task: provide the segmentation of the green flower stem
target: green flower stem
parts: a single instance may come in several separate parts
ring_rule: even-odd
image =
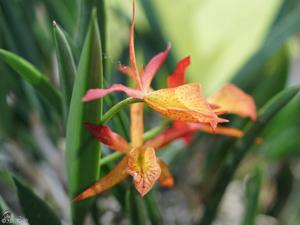
[[[170,119],[165,119],[167,120],[164,120],[161,124],[154,128],[144,133],[144,141],[147,141],[158,135],[162,130],[172,122]]]
[[[123,153],[119,152],[115,152],[111,154],[110,154],[107,156],[101,159],[100,164],[100,166],[106,165],[107,164],[117,159],[118,159],[124,155]]]
[[[101,119],[100,124],[104,124],[108,122],[112,117],[122,109],[128,105],[135,103],[142,102],[144,101],[142,99],[138,99],[132,98],[130,97],[118,103],[111,108],[103,115]]]
[[[154,137],[160,133],[165,127],[171,123],[171,120],[167,119],[164,121],[158,126],[144,133],[144,141],[146,141]],[[106,165],[107,164],[117,159],[118,159],[124,155],[123,153],[119,152],[115,152],[101,159],[100,164],[100,166]]]

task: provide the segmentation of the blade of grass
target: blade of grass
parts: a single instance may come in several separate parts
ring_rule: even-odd
[[[74,59],[71,50],[70,46],[65,36],[63,31],[61,29],[56,23],[54,20],[53,25],[53,26],[55,42],[56,49],[57,59],[59,66],[59,72],[61,84],[61,88],[64,94],[64,101],[65,99],[64,109],[67,114],[69,107],[69,105],[71,100],[73,88],[74,81],[76,73],[76,69]]]
[[[102,55],[100,36],[97,21],[97,15],[94,9],[91,17],[89,26],[80,60],[78,71],[75,80],[74,88],[71,101],[67,124],[67,135],[66,139],[68,176],[69,180],[69,190],[70,198],[72,199],[77,195],[96,182],[99,176],[100,145],[98,141],[92,138],[89,132],[84,128],[83,123],[86,122],[98,123],[100,121],[102,110],[102,100],[95,101],[87,103],[82,103],[82,98],[86,91],[91,88],[101,88],[103,80]],[[92,200],[88,200],[72,204],[72,220],[74,225],[81,225],[89,208],[92,204]],[[86,140],[90,140],[86,146]]]
[[[144,199],[147,210],[149,215],[149,219],[150,219],[152,225],[162,225],[163,223],[162,216],[159,207],[157,206],[157,202],[155,196],[155,190],[153,190],[147,194]]]
[[[98,19],[98,25],[102,41],[101,42],[103,45],[103,51],[106,51],[105,47],[106,39],[105,40],[106,34],[106,25],[105,4],[105,0],[97,0],[99,1],[91,0],[80,0],[79,3],[80,10],[78,23],[77,36],[77,42],[78,46],[81,46],[84,38],[83,34],[86,33],[88,21],[91,13],[91,11],[94,7],[97,11]]]
[[[132,187],[127,191],[126,196],[126,209],[129,221],[130,221],[130,225],[149,225],[150,221],[149,222],[147,212],[145,206],[145,205],[142,198],[138,195],[133,187]]]
[[[38,91],[43,98],[49,103],[58,114],[62,114],[62,101],[60,93],[53,87],[45,76],[36,68],[29,62],[13,53],[0,48],[0,58],[10,66],[14,70],[25,80],[37,91]]]
[[[255,222],[258,211],[259,201],[260,192],[262,184],[263,174],[262,168],[258,167],[251,173],[251,174],[246,184],[246,189],[245,193],[246,201],[246,205],[245,212],[243,220],[242,225],[253,225],[257,224]]]
[[[47,204],[37,196],[27,187],[18,180],[19,179],[14,178],[14,182],[17,189],[17,192],[21,207],[30,225],[61,225],[61,223],[59,219]]]
[[[267,103],[259,112],[258,119],[256,123],[250,122],[249,124],[244,137],[236,141],[232,147],[230,153],[226,159],[225,163],[222,167],[219,175],[214,187],[211,192],[206,201],[205,209],[204,214],[202,218],[198,224],[203,225],[208,225],[212,224],[217,212],[219,204],[228,185],[233,177],[234,173],[245,156],[251,148],[256,138],[259,134],[277,113],[289,103],[295,96],[299,91],[300,88],[297,85],[296,87],[292,87],[283,91],[278,94]]]

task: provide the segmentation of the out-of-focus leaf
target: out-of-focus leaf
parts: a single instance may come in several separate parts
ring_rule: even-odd
[[[269,138],[264,138],[264,139],[263,143],[259,147],[259,151],[262,152],[264,158],[268,160],[279,160],[286,159],[292,157],[299,156],[300,154],[300,139],[298,138],[293,138],[298,136],[299,134],[299,129],[298,125],[293,127],[286,127],[283,132],[277,133],[277,134],[273,136],[269,136]]]
[[[155,195],[155,191],[153,190],[146,195],[144,199],[145,205],[147,209],[149,215],[149,219],[150,219],[152,225],[159,225],[163,224],[162,217],[158,206],[156,200]]]
[[[76,25],[77,20],[76,19],[78,8],[78,1],[71,1],[67,4],[63,1],[43,0],[42,2],[44,3],[50,15],[50,20],[54,20],[58,21],[58,23],[63,25],[67,30],[67,31],[71,33],[74,32]]]
[[[167,0],[163,1],[157,0],[147,2],[155,2],[155,8],[153,9],[158,11],[158,16],[162,32],[171,40],[173,46],[172,50],[177,53],[178,58],[182,58],[187,54],[191,55],[192,64],[188,71],[190,80],[203,83],[204,91],[209,94],[216,89],[233,76],[238,69],[254,52],[260,46],[265,34],[272,22],[273,17],[277,10],[282,0],[270,0],[262,1],[258,0],[248,1],[233,0],[227,1],[219,0],[199,1],[195,0],[185,1],[179,1],[174,4],[172,0]],[[259,23],[254,19],[252,15],[259,15]],[[177,31],[184,31],[179,36]],[[179,17],[178,14],[187,16]]]
[[[31,28],[31,24],[27,23],[27,19],[24,15],[22,9],[22,1],[0,1],[0,7],[2,10],[3,16],[5,17],[8,27],[7,27],[11,35],[13,42],[16,47],[15,51],[16,50],[18,54],[34,63],[36,65],[40,63],[40,59],[38,55],[38,50],[34,42],[34,37]]]
[[[254,86],[260,81],[260,77],[258,71],[266,61],[269,58],[284,45],[285,42],[293,35],[300,30],[300,7],[297,7],[289,14],[284,18],[278,22],[270,32],[266,40],[263,45],[251,58],[239,71],[233,79],[233,83],[237,84],[238,86],[248,90]]]
[[[102,41],[101,42],[105,47],[106,25],[105,4],[105,0],[79,0],[78,2],[80,9],[79,20],[78,25],[79,23],[78,29],[76,33],[77,37],[77,42],[79,46],[81,46],[83,41],[84,35],[86,33],[87,29],[88,22],[91,12],[93,8],[97,10],[98,20],[97,18],[98,24],[98,25]]]
[[[259,200],[260,192],[262,184],[263,174],[262,168],[258,167],[250,174],[250,176],[248,180],[247,179],[245,195],[246,199],[246,206],[243,220],[242,224],[245,225],[256,225],[255,220],[258,212]]]
[[[13,69],[37,91],[38,91],[43,98],[60,114],[62,113],[62,101],[60,93],[52,86],[44,75],[39,71],[30,63],[24,59],[11,52],[1,49],[0,50],[0,58],[8,64]]]
[[[93,10],[87,34],[81,56],[80,61],[75,80],[68,117],[67,126],[67,138],[66,142],[67,154],[67,163],[69,183],[69,194],[71,199],[83,191],[94,183],[98,179],[99,175],[100,146],[98,141],[92,138],[90,134],[83,125],[86,122],[98,123],[100,121],[102,108],[102,100],[95,101],[87,103],[82,103],[82,98],[88,89],[102,87],[103,78],[102,59],[102,54],[100,36],[97,21],[96,11]],[[74,225],[81,225],[88,209],[92,203],[92,199],[75,203],[72,206],[72,220]]]
[[[3,222],[2,220],[4,219],[5,215],[13,215],[12,212],[11,210],[10,212],[10,210],[2,197],[0,195],[0,217],[1,215],[0,220],[1,218],[0,222],[2,222],[1,224],[3,224]],[[15,225],[23,225],[21,224],[14,220],[15,221],[11,221],[13,222],[8,224]]]
[[[276,54],[269,60],[267,62],[263,69],[259,73],[261,78],[260,82],[256,84],[251,94],[254,98],[258,109],[259,108],[264,105],[267,101],[279,92],[285,88],[287,81],[289,73],[289,56],[285,47]]]
[[[126,195],[126,209],[127,213],[130,223],[130,225],[150,225],[150,221],[149,221],[147,213],[143,200],[134,189],[132,186],[127,192]]]
[[[5,70],[1,62],[0,65],[0,81],[1,79],[0,86],[0,107],[1,111],[0,122],[0,136],[3,137],[11,136],[14,132],[12,116],[12,111],[10,107],[8,106],[7,101],[7,95],[9,91],[10,86],[8,81],[4,77]]]
[[[263,134],[268,136],[267,137],[275,136],[280,133],[288,127],[292,127],[295,126],[300,125],[299,117],[300,111],[300,96],[298,95],[277,115],[274,118],[270,124],[269,124]]]
[[[59,72],[61,84],[61,89],[63,90],[65,102],[64,107],[65,105],[65,111],[68,112],[69,106],[71,99],[73,88],[74,81],[76,73],[76,69],[74,59],[71,50],[70,46],[65,36],[63,31],[61,29],[56,23],[57,22],[53,22],[56,50],[57,58],[59,66]]]
[[[14,178],[14,183],[15,183],[20,204],[25,215],[30,225],[61,225],[61,223],[59,219],[47,204],[37,196],[27,187],[18,180],[19,179]]]
[[[280,214],[282,210],[285,206],[289,199],[291,192],[293,189],[294,180],[294,176],[291,170],[289,163],[283,163],[280,167],[279,171],[277,172],[275,180],[276,184],[276,195],[275,199],[272,204],[272,205],[269,210],[268,208],[267,214],[277,218]]]
[[[231,148],[231,152],[227,157],[225,163],[222,167],[219,175],[214,187],[211,191],[206,203],[204,215],[199,223],[199,224],[204,225],[210,225],[213,221],[217,212],[218,207],[221,200],[227,187],[240,163],[251,148],[259,134],[279,111],[283,109],[296,95],[299,92],[300,88],[299,86],[295,86],[287,89],[281,92],[274,97],[259,111],[258,118],[256,122],[250,122],[245,133],[244,137],[236,141]]]

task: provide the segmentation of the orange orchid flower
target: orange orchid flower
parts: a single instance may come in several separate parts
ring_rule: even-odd
[[[120,161],[114,169],[105,176],[99,180],[93,185],[77,196],[73,201],[80,201],[97,195],[109,189],[125,179],[129,175],[133,177],[135,186],[138,192],[143,196],[149,192],[157,180],[158,180],[161,186],[168,188],[174,186],[174,179],[166,164],[160,159],[156,157],[156,151],[176,139],[181,138],[190,133],[192,129],[188,128],[179,130],[172,127],[168,129],[139,147],[132,147],[132,143],[130,144],[122,137],[111,130],[108,126],[96,125],[87,123],[86,126],[95,138],[112,149],[125,154],[125,156]]]
[[[243,117],[248,117],[252,120],[255,121],[257,117],[255,101],[252,97],[244,92],[233,84],[225,84],[221,89],[207,99],[208,103],[217,115],[228,114],[234,114]],[[173,126],[178,129],[190,129],[191,133],[185,136],[184,139],[188,144],[192,138],[192,133],[198,130],[208,133],[213,134],[228,135],[226,136],[238,137],[238,138],[243,136],[243,132],[240,130],[235,128],[218,126],[214,129],[206,123],[188,123],[176,122]],[[173,74],[168,77],[168,87],[171,88],[181,87],[185,82],[185,72],[186,68],[190,65],[190,57],[186,57],[178,63],[176,70]]]
[[[183,84],[179,86],[153,91],[150,86],[157,72],[166,59],[170,50],[170,45],[167,46],[166,50],[153,57],[146,66],[140,73],[136,61],[134,46],[134,32],[135,10],[135,1],[133,1],[133,10],[132,23],[130,31],[129,51],[130,57],[130,67],[120,65],[119,70],[129,76],[135,83],[135,88],[127,87],[121,84],[115,84],[106,89],[90,89],[83,98],[83,101],[91,101],[102,97],[113,92],[125,92],[128,96],[139,99],[143,99],[146,104],[157,112],[174,120],[185,122],[198,122],[210,124],[212,128],[216,127],[218,123],[227,122],[227,120],[218,117],[206,100],[203,96],[201,90],[201,85],[196,83],[188,84]],[[182,65],[180,62],[177,67],[176,71],[181,70]]]

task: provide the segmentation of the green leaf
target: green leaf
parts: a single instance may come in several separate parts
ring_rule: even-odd
[[[52,86],[48,80],[45,75],[44,75],[30,63],[24,59],[15,54],[5,50],[0,49],[0,58],[4,61],[14,70],[25,80],[52,106],[55,111],[60,114],[62,113],[62,101],[60,93]]]
[[[30,225],[61,225],[61,222],[48,205],[31,191],[31,190],[19,181],[18,179],[14,178],[14,183],[15,183],[20,204],[25,215],[28,220]]]
[[[8,214],[12,215],[12,211],[11,211],[2,197],[0,195],[0,215],[1,217],[0,218],[2,223],[2,219],[4,219],[4,215]],[[10,223],[10,225],[18,225],[21,224],[16,222],[18,221],[12,221],[14,222]]]
[[[149,219],[150,219],[152,225],[159,225],[163,224],[162,216],[159,208],[157,204],[155,193],[155,191],[153,190],[146,195],[144,199],[147,210],[149,215]]]
[[[234,83],[243,88],[248,89],[253,86],[254,86],[260,81],[260,77],[258,71],[266,61],[268,59],[285,44],[288,39],[289,38],[300,30],[300,7],[297,7],[289,14],[284,18],[277,22],[277,23],[270,32],[266,40],[263,45],[251,58],[239,71],[233,79],[233,83]]]
[[[90,186],[97,180],[99,176],[100,146],[99,142],[91,136],[87,129],[83,126],[84,122],[100,123],[102,109],[102,100],[85,103],[82,102],[82,98],[88,89],[93,88],[98,88],[102,87],[103,78],[102,59],[102,54],[100,36],[97,21],[96,11],[94,9],[93,11],[83,49],[81,54],[80,61],[75,80],[74,89],[72,95],[70,107],[67,124],[66,146],[67,150],[67,163],[69,183],[69,190],[70,198],[73,198]],[[72,220],[74,225],[81,225],[88,210],[92,203],[92,199],[72,204]]]
[[[300,154],[299,147],[300,149],[300,139],[298,138],[291,138],[293,137],[297,137],[299,133],[299,128],[298,126],[295,126],[291,127],[286,127],[283,132],[277,133],[273,135],[268,138],[264,138],[264,140],[259,149],[263,156],[266,160],[278,160],[287,159],[292,157],[299,156]]]
[[[77,33],[76,32],[78,46],[81,46],[83,41],[84,35],[87,30],[88,21],[90,17],[92,9],[96,10],[98,15],[98,25],[102,41],[101,41],[104,52],[106,50],[105,47],[106,27],[105,3],[105,0],[96,0],[98,1],[92,0],[79,0],[78,2],[80,10],[79,17]]]
[[[277,218],[281,215],[280,214],[288,202],[289,204],[290,202],[290,196],[293,190],[295,181],[295,178],[291,169],[291,165],[287,162],[282,162],[274,180],[275,181],[276,189],[276,196],[273,201],[271,207],[268,209],[267,214]],[[289,208],[290,207],[293,207],[298,208],[294,206],[296,205],[290,204]],[[292,213],[289,214],[292,215]]]
[[[257,214],[259,202],[259,197],[262,184],[263,170],[259,167],[257,167],[251,174],[246,184],[246,191],[245,195],[246,199],[246,205],[244,217],[242,224],[243,225],[255,225],[255,221]]]
[[[234,143],[230,150],[230,153],[226,159],[225,163],[222,167],[214,187],[211,192],[207,199],[207,203],[204,214],[199,224],[204,225],[210,225],[213,221],[216,215],[218,207],[226,189],[239,165],[244,158],[246,154],[250,151],[251,147],[260,133],[278,112],[284,108],[296,95],[299,92],[300,88],[299,86],[295,86],[287,89],[281,92],[274,97],[259,111],[258,118],[256,122],[250,122],[245,133],[244,137]]]
[[[126,209],[129,221],[130,221],[130,225],[149,225],[150,223],[148,219],[147,211],[146,210],[145,205],[142,198],[139,196],[133,187],[132,187],[127,191],[126,196]]]
[[[56,49],[57,59],[59,66],[59,72],[61,84],[61,88],[64,94],[65,105],[65,111],[68,112],[69,106],[71,100],[73,88],[74,81],[76,73],[76,69],[74,59],[71,50],[70,46],[65,36],[63,31],[61,29],[56,23],[54,20],[53,24],[54,30],[55,43]]]

